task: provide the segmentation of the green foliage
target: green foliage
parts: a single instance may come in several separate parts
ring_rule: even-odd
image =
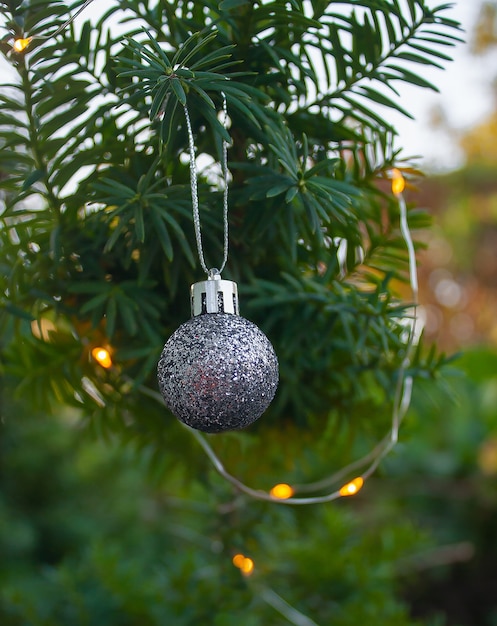
[[[66,3],[35,0],[0,3],[4,34],[0,46],[15,75],[0,93],[0,187],[3,193],[0,220],[0,343],[10,390],[41,413],[63,414],[70,408],[87,429],[112,445],[116,437],[126,452],[115,450],[116,472],[98,456],[91,480],[99,483],[99,498],[116,483],[116,499],[126,507],[80,522],[79,514],[63,523],[64,505],[53,501],[54,517],[20,525],[17,552],[23,562],[3,593],[5,617],[13,624],[230,624],[288,624],[263,598],[266,585],[323,624],[355,625],[362,620],[399,626],[412,623],[394,597],[394,548],[416,540],[409,528],[394,527],[379,546],[375,539],[384,520],[360,536],[358,518],[339,509],[300,511],[248,503],[210,473],[194,441],[151,396],[156,387],[155,368],[164,340],[189,316],[188,285],[200,278],[194,249],[184,104],[188,106],[198,155],[200,207],[207,263],[214,265],[222,256],[221,195],[213,162],[220,162],[223,139],[230,139],[230,256],[226,275],[239,283],[244,311],[270,335],[281,364],[280,392],[266,416],[248,433],[223,435],[212,445],[247,480],[269,485],[284,473],[302,482],[344,462],[386,433],[399,365],[405,357],[403,314],[394,286],[406,278],[407,256],[398,225],[398,202],[383,185],[394,165],[409,177],[417,174],[401,160],[388,111],[402,111],[396,89],[403,82],[429,88],[422,71],[447,59],[443,50],[457,42],[458,25],[446,16],[448,5],[430,9],[423,0],[326,1],[206,2],[122,0],[103,15],[49,39],[34,39],[23,54],[12,51],[11,37],[48,36],[66,19]],[[162,488],[151,499],[162,515],[149,522],[129,500],[144,504],[143,473],[151,469],[160,484],[183,493],[187,503],[175,517],[174,506],[161,508]],[[51,558],[34,554],[33,541],[42,525],[68,528],[67,545]],[[242,580],[229,562],[234,550],[246,549],[263,565],[257,579]],[[419,348],[409,374],[435,378],[444,358]],[[87,498],[90,481],[67,470],[75,488],[62,484],[69,510]],[[94,346],[108,346],[114,366],[106,371],[90,357]],[[195,549],[177,550],[179,527],[188,530]],[[412,228],[426,228],[427,214],[409,208]],[[227,131],[218,120],[224,92],[231,122]],[[118,482],[123,463],[145,465]],[[70,431],[62,429],[63,446],[76,445]],[[195,499],[201,502],[203,516],[188,508]],[[7,469],[20,462],[14,454]],[[22,503],[19,519],[28,515]]]
[[[277,626],[290,623],[264,600],[270,589],[321,625],[332,621],[341,626],[354,626],[361,618],[373,624],[407,625],[411,623],[395,597],[395,564],[400,554],[421,539],[408,522],[388,530],[381,543],[376,538],[383,519],[370,520],[366,525],[353,515],[349,505],[293,511],[232,496],[219,479],[193,480],[183,484],[181,498],[174,497],[184,479],[176,472],[168,473],[154,489],[147,485],[147,472],[141,456],[115,442],[97,445],[81,435],[69,410],[56,418],[29,410],[21,403],[3,403],[4,426],[0,443],[0,546],[2,553],[0,568],[0,621],[6,626],[76,626],[101,623],[123,626],[177,624],[182,626],[238,624],[252,626],[262,623]],[[238,551],[251,555],[257,566],[252,578],[244,578],[230,561]],[[177,452],[163,450],[166,456]]]
[[[355,412],[348,380],[350,373],[364,396],[376,394],[378,384],[387,400],[403,350],[398,306],[392,298],[391,277],[404,277],[406,255],[397,224],[397,202],[377,184],[398,161],[392,130],[380,111],[386,107],[401,110],[398,99],[388,100],[397,82],[423,82],[417,71],[446,57],[440,50],[456,41],[457,24],[445,16],[446,6],[430,9],[422,1],[362,3],[351,11],[334,3],[208,3],[198,8],[180,1],[154,5],[142,2],[123,2],[125,35],[113,35],[111,9],[95,22],[85,22],[78,34],[69,28],[55,39],[34,40],[25,53],[14,53],[6,42],[2,46],[19,79],[4,89],[0,142],[6,163],[1,184],[7,194],[2,215],[2,263],[14,271],[4,273],[3,325],[23,348],[9,352],[16,371],[37,360],[29,326],[13,322],[10,315],[48,317],[60,331],[77,337],[82,347],[64,381],[81,398],[81,378],[93,378],[87,367],[91,346],[111,341],[121,380],[138,379],[154,387],[155,358],[164,339],[187,317],[186,286],[196,278],[188,168],[183,159],[188,146],[183,106],[188,102],[198,154],[219,161],[222,139],[230,138],[216,116],[225,92],[231,121],[230,184],[231,253],[229,272],[247,294],[247,305],[256,322],[269,332],[282,362],[281,392],[267,419],[284,418],[302,424],[329,419],[329,407],[343,406],[352,419]],[[1,5],[7,30],[15,36],[50,34],[65,12],[64,4],[35,1],[17,6]],[[207,168],[200,173],[200,197],[206,253],[210,264],[220,257],[219,193]],[[27,379],[39,376],[49,404],[52,387],[38,370]],[[118,384],[114,396],[130,402],[129,393]],[[424,226],[427,220],[411,211],[412,226]]]
[[[410,589],[408,598],[414,609],[414,615],[422,620],[438,617],[438,624],[474,624],[480,626],[494,626],[497,614],[494,590],[496,582],[495,567],[497,538],[494,520],[497,508],[495,481],[497,470],[497,355],[494,348],[478,347],[469,349],[458,360],[458,368],[438,387],[419,384],[408,428],[411,443],[386,461],[387,470],[384,484],[391,496],[388,504],[382,503],[383,512],[394,517],[409,510],[411,519],[416,525],[429,531],[433,538],[431,547],[403,560],[400,571]]]

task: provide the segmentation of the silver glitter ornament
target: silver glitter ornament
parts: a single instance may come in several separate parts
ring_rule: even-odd
[[[209,279],[192,285],[192,318],[177,329],[165,344],[158,366],[158,379],[160,390],[168,407],[177,418],[192,428],[211,433],[244,428],[259,418],[273,400],[278,384],[278,361],[271,343],[257,326],[239,315],[236,282],[222,280],[218,270],[210,270]]]

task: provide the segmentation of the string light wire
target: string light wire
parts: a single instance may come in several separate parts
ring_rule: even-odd
[[[410,284],[413,301],[413,313],[405,348],[405,355],[399,368],[393,402],[391,427],[386,436],[367,454],[320,481],[299,485],[289,485],[294,493],[316,491],[338,483],[353,472],[365,468],[362,473],[332,492],[324,495],[305,497],[278,497],[273,489],[269,492],[253,489],[228,472],[204,435],[182,423],[183,427],[189,430],[200,445],[216,470],[223,478],[239,490],[253,498],[266,501],[289,505],[308,505],[330,502],[342,497],[354,495],[361,489],[366,479],[374,473],[381,462],[397,443],[400,425],[410,405],[414,378],[408,374],[413,349],[415,345],[418,297],[418,286],[415,250],[408,221],[406,204],[402,193],[403,187],[398,191],[398,181],[403,178],[399,170],[394,169],[392,187],[399,204],[401,233],[407,248]],[[159,393],[142,386],[141,391],[163,405],[163,399]]]
[[[304,614],[299,611],[280,596],[273,589],[266,587],[259,587],[259,596],[269,605],[295,626],[318,626],[318,624]]]

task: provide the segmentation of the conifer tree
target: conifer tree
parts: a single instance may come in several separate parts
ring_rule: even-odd
[[[322,587],[341,578],[320,552],[335,524],[342,524],[341,540],[332,547],[345,558],[346,515],[335,511],[298,512],[255,503],[207,472],[209,464],[194,439],[156,399],[156,365],[164,342],[189,315],[188,285],[203,278],[195,247],[185,104],[189,111],[198,158],[200,208],[205,255],[212,267],[222,258],[222,187],[219,170],[223,139],[229,142],[229,193],[230,257],[223,276],[239,283],[242,314],[257,323],[272,341],[280,362],[280,389],[270,409],[249,431],[218,436],[210,441],[232,472],[264,490],[280,480],[297,483],[319,478],[366,450],[388,430],[398,368],[405,357],[404,327],[398,321],[406,311],[393,286],[406,279],[407,253],[400,233],[398,203],[384,183],[395,166],[408,178],[416,171],[401,158],[388,112],[409,113],[397,90],[405,83],[435,89],[423,76],[423,69],[448,62],[447,50],[458,40],[458,24],[450,18],[449,4],[430,8],[428,0],[302,1],[225,0],[221,2],[126,0],[112,3],[102,16],[54,32],[85,2],[1,1],[4,33],[1,46],[13,76],[0,92],[1,252],[1,337],[5,382],[27,409],[48,415],[76,414],[84,428],[133,448],[136,462],[147,461],[169,495],[176,489],[189,499],[200,493],[215,514],[204,534],[213,544],[195,556],[173,556],[167,584],[181,588],[181,573],[210,566],[215,575],[233,585],[236,606],[220,607],[222,592],[209,580],[199,578],[199,589],[184,592],[184,599],[154,600],[175,624],[290,623],[306,624],[259,581],[252,614],[240,612],[249,594],[224,568],[228,556],[245,545],[265,559],[266,578],[285,576],[286,597],[321,624],[410,623],[396,601],[388,600],[393,579],[386,584],[381,615],[372,584],[361,602],[354,598],[355,573],[339,594],[338,609]],[[410,367],[412,376],[435,376],[443,358],[419,349]],[[430,222],[424,211],[409,209],[411,228],[425,228]],[[87,612],[92,610],[83,581],[70,583]],[[292,564],[287,573],[279,549],[270,542],[277,535]],[[142,607],[149,621],[118,621],[114,623],[167,624]],[[230,123],[227,131],[219,120],[225,93]],[[312,527],[312,540],[299,546],[299,535]],[[108,350],[110,363],[95,358],[97,348]],[[353,557],[358,561],[373,546],[364,544]],[[13,40],[28,40],[26,49],[14,49]],[[256,522],[262,511],[265,523],[259,533]],[[374,551],[378,562],[390,556]]]

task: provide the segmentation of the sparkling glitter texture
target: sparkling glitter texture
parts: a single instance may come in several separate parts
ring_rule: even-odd
[[[236,314],[224,313],[206,313],[194,317],[179,327],[165,345],[158,366],[158,378],[160,390],[168,407],[181,421],[198,430],[212,433],[243,428],[257,420],[267,408],[275,395],[278,383],[278,361],[271,343],[255,324]]]

